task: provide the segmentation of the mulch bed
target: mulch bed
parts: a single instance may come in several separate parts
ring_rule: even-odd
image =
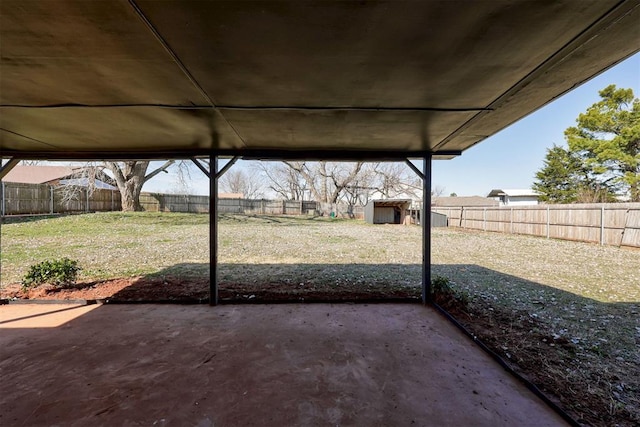
[[[24,291],[17,284],[8,286],[3,289],[0,298],[28,300],[102,300],[112,302],[166,302],[170,301],[181,302],[207,302],[209,297],[209,278],[165,277],[138,277],[79,283],[63,289],[46,285]],[[354,289],[346,285],[335,286],[325,285],[274,283],[246,284],[221,282],[219,286],[219,299],[226,302],[277,302],[324,301],[328,302],[351,301],[420,301],[420,290],[408,288],[389,289],[384,287]]]

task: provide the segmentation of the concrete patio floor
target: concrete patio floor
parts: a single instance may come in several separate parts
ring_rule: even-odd
[[[110,305],[76,306],[8,304],[0,307],[0,425],[13,426],[51,425],[248,426],[560,426],[565,422],[433,309],[415,304],[346,304],[193,306],[173,305]]]

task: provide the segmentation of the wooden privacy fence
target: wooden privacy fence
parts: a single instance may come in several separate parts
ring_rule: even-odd
[[[47,214],[64,213],[107,211],[116,211],[121,209],[119,192],[102,189],[96,189],[92,193],[81,187],[70,197],[63,187],[56,187],[44,184],[1,183],[0,185],[0,215],[9,215]]]
[[[341,204],[323,203],[311,201],[274,200],[258,199],[225,199],[218,200],[218,212],[225,213],[258,214],[267,215],[323,215],[328,216],[332,213],[338,217],[364,219],[364,211],[362,206],[350,206],[346,204]]]
[[[140,198],[141,205],[145,211],[168,212],[203,213],[209,212],[209,196],[185,195],[150,193],[141,193]]]
[[[469,207],[433,208],[433,211],[447,215],[449,226],[488,231],[516,234],[523,234],[560,239],[598,243],[602,245],[640,247],[640,203],[610,203],[603,204],[538,205],[534,206],[502,207]]]
[[[44,184],[27,184],[0,182],[0,215],[20,215],[70,213],[105,211],[121,211],[120,193],[116,191],[97,189],[91,192],[79,187],[73,197],[65,199],[65,191],[63,187],[56,187]],[[345,204],[328,204],[311,201],[262,200],[243,199],[219,199],[218,208],[220,213],[230,213],[276,215],[300,215],[323,214],[329,216],[332,212],[337,216],[363,218],[363,208],[358,206],[349,207]],[[165,194],[155,193],[141,193],[140,202],[145,211],[204,213],[209,213],[209,196]]]

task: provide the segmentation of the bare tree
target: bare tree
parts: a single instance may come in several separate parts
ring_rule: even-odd
[[[163,165],[149,173],[146,173],[151,161],[104,162],[104,166],[112,172],[121,195],[122,211],[139,211],[143,210],[140,204],[140,194],[143,184],[148,181],[160,173],[167,170],[170,166],[174,164],[175,160],[168,160]]]
[[[372,195],[377,194],[385,198],[390,198],[399,196],[408,197],[414,197],[421,192],[421,182],[404,163],[326,162],[288,162],[277,163],[275,166],[261,166],[272,190],[286,198],[295,199],[300,199],[302,194],[308,192],[313,200],[335,204],[339,200],[343,200],[350,205],[366,204]]]
[[[309,191],[312,197],[317,201],[331,203],[336,203],[342,195],[346,188],[356,182],[365,162],[346,163],[344,162],[323,162],[283,162],[289,169],[294,172],[295,180],[300,183],[301,182],[300,186]]]
[[[391,163],[376,163],[372,164],[373,173],[372,185],[383,197],[388,198],[400,197],[407,198],[421,198],[422,183],[420,179],[407,167],[405,163],[397,162]]]
[[[283,163],[272,163],[260,162],[257,166],[261,173],[265,176],[268,181],[268,188],[285,199],[290,200],[303,200],[309,188],[307,183],[303,176],[292,168]]]
[[[264,196],[261,184],[254,175],[241,169],[230,169],[219,180],[220,189],[225,192],[242,194],[245,199],[256,199]]]

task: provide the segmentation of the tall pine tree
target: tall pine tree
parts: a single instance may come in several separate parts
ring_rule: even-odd
[[[532,188],[541,193],[540,200],[552,203],[573,203],[577,201],[579,188],[582,184],[580,179],[581,175],[581,160],[562,147],[555,145],[548,150],[544,162],[544,166],[540,171],[536,173],[536,180]]]
[[[588,108],[586,112],[579,115],[576,126],[566,129],[565,135],[570,151],[582,157],[584,164],[598,176],[598,181],[604,185],[616,188],[621,196],[635,202],[640,202],[640,99],[635,98],[632,89],[617,89],[615,85],[611,85],[599,92],[601,100]]]
[[[576,126],[568,128],[565,132],[568,149],[557,146],[548,149],[543,168],[536,173],[536,179],[533,188],[542,194],[541,200],[552,203],[603,202],[615,201],[616,197],[632,201],[640,201],[640,100],[634,98],[632,89],[616,89],[616,85],[611,85],[599,92],[601,100],[588,108],[586,112],[579,115]]]

